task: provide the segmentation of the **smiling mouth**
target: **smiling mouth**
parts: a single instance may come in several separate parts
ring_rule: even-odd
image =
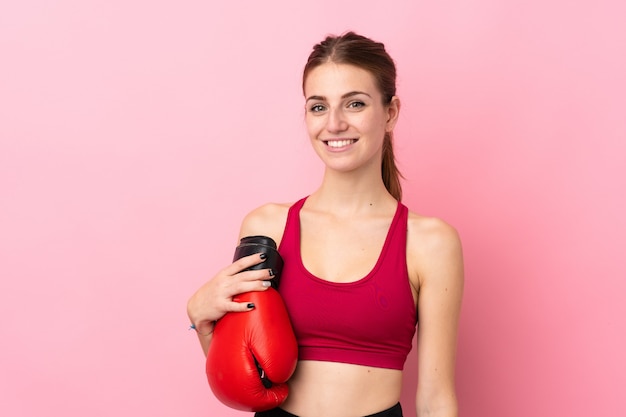
[[[332,140],[322,141],[328,146],[334,148],[339,148],[347,146],[352,144],[358,141],[358,139],[344,139],[340,140]]]

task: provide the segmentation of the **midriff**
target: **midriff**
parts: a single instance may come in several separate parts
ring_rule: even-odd
[[[376,413],[392,407],[400,400],[402,385],[402,372],[397,370],[333,362],[311,361],[306,360],[298,362],[296,371],[289,382],[290,391],[286,401],[281,407],[285,410],[300,417],[358,417]]]

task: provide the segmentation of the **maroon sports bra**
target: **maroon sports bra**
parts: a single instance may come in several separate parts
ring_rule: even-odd
[[[406,261],[407,207],[399,203],[377,263],[367,275],[358,281],[347,283],[334,283],[313,275],[303,265],[300,250],[300,229],[299,212],[307,198],[303,198],[290,207],[285,229],[279,248],[284,264],[279,290],[287,307],[299,346],[299,359],[338,362],[401,370],[412,347],[412,341],[416,330],[417,314],[409,281]]]

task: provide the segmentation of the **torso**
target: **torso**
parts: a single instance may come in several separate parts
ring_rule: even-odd
[[[289,382],[290,391],[286,401],[281,407],[290,413],[303,417],[359,417],[375,413],[390,408],[399,401],[402,387],[402,371],[333,362],[313,361],[300,361],[297,366],[296,371]]]
[[[370,272],[379,258],[396,207],[384,215],[371,216],[366,219],[358,218],[339,218],[331,214],[312,211],[305,208],[300,212],[301,232],[301,258],[306,269],[314,275],[329,281],[345,283],[358,281]]]
[[[334,362],[305,360],[299,362],[295,373],[289,382],[290,392],[287,400],[280,408],[302,417],[323,415],[330,417],[363,416],[389,408],[399,401],[402,385],[402,371],[375,367]],[[375,215],[363,218],[341,219],[327,213],[317,212],[304,207],[300,213],[302,237],[301,257],[305,268],[313,274],[333,282],[354,282],[366,275],[374,267],[385,241],[396,207],[390,204],[387,210],[380,211]],[[280,245],[290,204],[280,205],[263,206],[252,221],[251,231],[268,234]],[[420,279],[411,261],[411,257],[407,257],[413,299],[416,303]],[[415,220],[415,215],[410,216],[408,228]]]

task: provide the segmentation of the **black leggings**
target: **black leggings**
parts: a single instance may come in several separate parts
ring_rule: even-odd
[[[400,403],[398,403],[390,408],[386,410],[373,414],[363,417],[402,417],[402,409]],[[268,411],[260,412],[255,413],[255,417],[299,417],[295,415],[283,410],[280,408],[276,408]]]

